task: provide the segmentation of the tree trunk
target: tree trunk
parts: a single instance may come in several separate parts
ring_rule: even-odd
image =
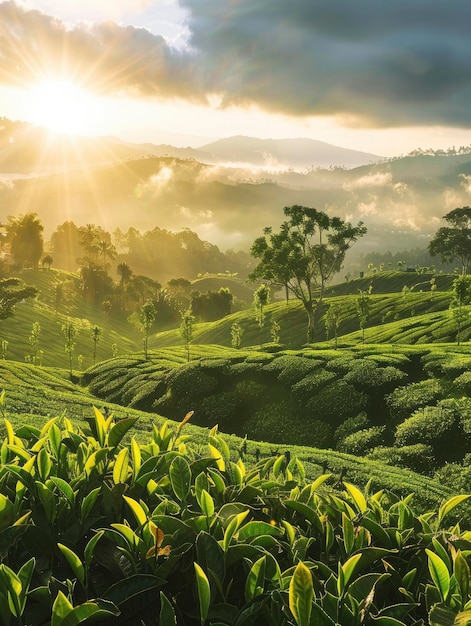
[[[310,307],[305,304],[305,308],[308,320],[307,331],[307,343],[313,343],[314,341],[315,318],[315,312],[313,309],[312,304]]]

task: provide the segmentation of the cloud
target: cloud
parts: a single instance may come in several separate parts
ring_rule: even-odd
[[[471,127],[471,39],[469,31],[471,4],[462,0],[398,0],[380,3],[376,0],[296,0],[290,3],[283,0],[179,0],[186,14],[190,45],[185,49],[171,48],[164,38],[145,29],[108,22],[92,25],[80,24],[70,29],[57,19],[36,11],[25,11],[12,2],[0,3],[0,41],[1,81],[28,80],[44,66],[67,67],[104,90],[121,89],[143,96],[175,97],[207,102],[217,97],[222,107],[255,105],[269,111],[298,116],[335,115],[341,123],[365,127],[435,125]]]
[[[59,19],[36,10],[26,10],[11,1],[0,3],[0,82],[28,87],[33,82],[52,77],[62,77],[77,81],[84,87],[106,94],[113,92],[125,92],[140,96],[152,95],[167,98],[178,97],[196,101],[206,101],[202,87],[194,80],[194,59],[191,54],[171,48],[162,36],[152,34],[149,30],[132,26],[123,26],[111,21],[94,24],[83,23],[70,27]]]

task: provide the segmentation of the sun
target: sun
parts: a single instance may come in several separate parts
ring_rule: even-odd
[[[48,79],[37,84],[31,88],[28,95],[30,112],[29,117],[35,124],[48,127],[51,131],[74,134],[87,134],[93,132],[98,112],[98,108],[92,95],[84,90],[77,84],[64,79]]]

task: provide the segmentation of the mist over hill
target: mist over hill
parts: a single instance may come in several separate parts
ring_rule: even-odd
[[[0,187],[1,217],[35,211],[44,223],[46,237],[60,224],[69,219],[79,224],[93,223],[109,230],[135,228],[143,232],[157,227],[175,231],[188,228],[196,232],[201,238],[225,249],[248,250],[254,240],[268,224],[277,227],[283,219],[283,207],[295,204],[310,206],[353,222],[363,220],[369,231],[348,256],[380,250],[398,251],[417,246],[425,247],[430,237],[442,224],[442,216],[453,208],[470,205],[471,187],[471,155],[466,152],[434,155],[422,153],[353,167],[310,168],[302,172],[273,163],[273,167],[260,167],[267,148],[278,149],[277,156],[291,154],[291,160],[304,158],[298,140],[275,141],[234,138],[208,144],[199,150],[205,154],[210,150],[223,161],[232,158],[250,162],[244,166],[217,165],[190,157],[151,156],[152,145],[131,145],[117,140],[84,138],[81,144],[64,144],[75,151],[74,167],[65,157],[59,170],[61,150],[50,148],[55,160],[55,173],[32,176],[32,163],[41,156],[40,143],[46,141],[44,130],[19,124],[22,139],[7,140],[7,134],[14,132],[15,124],[4,121],[0,142]],[[20,172],[23,163],[23,177],[9,176],[8,172]],[[100,143],[116,141],[114,153],[110,143],[104,148]],[[123,156],[128,149],[134,151],[132,156]],[[69,154],[63,145],[62,155]]]

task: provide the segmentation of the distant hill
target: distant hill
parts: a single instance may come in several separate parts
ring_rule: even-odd
[[[329,168],[334,166],[355,167],[380,160],[380,156],[359,151],[342,148],[327,143],[306,138],[288,139],[261,139],[243,136],[233,136],[200,146],[199,150],[210,154],[213,158],[210,162],[214,162],[214,156],[221,162],[231,163],[242,163],[265,167],[266,169],[287,168],[303,169],[313,167]]]
[[[381,158],[376,155],[346,149],[310,139],[257,139],[249,137],[233,137],[210,143],[197,149],[190,147],[177,147],[166,143],[157,145],[151,141],[136,143],[124,141],[116,137],[86,137],[51,133],[47,129],[22,122],[0,118],[0,173],[31,174],[44,174],[70,169],[109,164],[144,157],[175,157],[181,159],[190,159],[209,164],[244,164],[255,167],[294,169],[337,166],[354,167],[376,161]]]
[[[109,230],[135,228],[143,232],[157,227],[174,231],[189,228],[203,240],[217,245],[223,250],[247,250],[266,225],[276,227],[283,221],[283,207],[298,204],[314,207],[353,222],[363,221],[369,232],[346,257],[349,264],[359,255],[376,251],[398,251],[426,247],[430,238],[443,223],[442,216],[453,208],[469,205],[471,189],[471,154],[421,154],[379,161],[350,168],[337,166],[326,168],[299,166],[313,158],[318,148],[322,157],[333,159],[335,149],[339,158],[356,155],[366,160],[376,156],[340,149],[310,140],[258,140],[246,137],[236,137],[207,144],[198,150],[148,144],[130,144],[111,138],[57,139],[52,143],[45,130],[4,119],[0,131],[0,218],[30,211],[38,213],[45,226],[46,238],[61,223],[70,219],[78,224],[93,223]],[[41,177],[31,174],[42,165]],[[235,160],[239,167],[225,165]]]

